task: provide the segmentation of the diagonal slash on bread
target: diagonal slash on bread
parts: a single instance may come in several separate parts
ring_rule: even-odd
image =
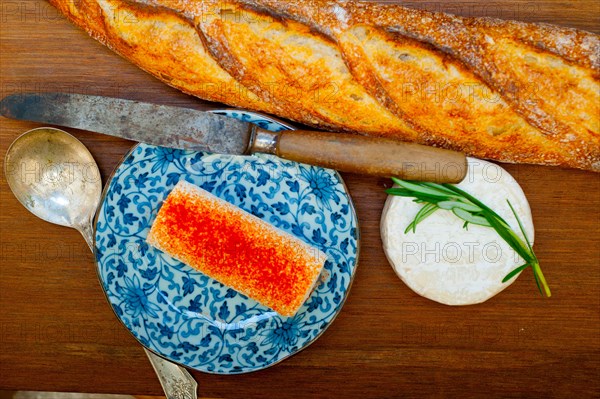
[[[155,0],[51,0],[64,14],[103,43],[173,87],[204,99],[271,113],[322,129],[356,132],[451,148],[477,157],[509,162],[555,165],[600,171],[600,37],[595,34],[565,27],[483,18],[466,18],[391,5],[360,2],[312,0],[307,1],[255,0],[226,1]]]

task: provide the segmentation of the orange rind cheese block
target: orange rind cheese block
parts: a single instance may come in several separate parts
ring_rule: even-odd
[[[310,294],[322,271],[326,257],[324,253],[310,245],[198,187],[181,180],[171,192],[163,203],[147,237],[149,244],[176,259],[270,308],[283,316],[294,316]]]

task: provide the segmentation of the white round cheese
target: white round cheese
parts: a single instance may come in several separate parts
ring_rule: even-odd
[[[414,232],[404,232],[422,206],[409,198],[389,195],[381,219],[381,234],[384,250],[389,261],[402,281],[418,294],[435,301],[449,305],[464,305],[480,303],[492,297],[510,285],[516,277],[503,284],[502,280],[510,271],[525,263],[493,228],[470,224],[464,229],[464,222],[450,211],[439,209],[419,224]],[[478,159],[468,158],[469,172],[465,180],[456,186],[477,198],[505,219],[515,232],[522,238],[517,221],[506,202],[508,198],[515,209],[532,244],[534,237],[534,230],[530,207],[520,186],[506,170],[497,165]]]

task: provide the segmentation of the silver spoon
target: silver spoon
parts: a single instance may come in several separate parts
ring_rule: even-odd
[[[31,213],[48,222],[77,229],[83,236],[93,253],[94,251],[93,219],[101,197],[102,187],[99,169],[88,149],[75,137],[61,130],[53,128],[39,128],[28,131],[17,138],[8,149],[5,159],[5,173],[9,186],[16,197]],[[167,398],[172,399],[197,399],[197,383],[186,369],[171,362],[145,349],[147,355],[159,379]]]

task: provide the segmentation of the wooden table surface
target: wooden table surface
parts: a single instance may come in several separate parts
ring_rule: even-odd
[[[538,295],[529,270],[504,292],[480,306],[447,307],[417,296],[398,279],[383,255],[379,233],[379,218],[385,199],[383,179],[344,175],[355,203],[362,228],[361,258],[351,293],[339,317],[311,347],[269,369],[245,375],[223,376],[195,373],[203,396],[248,398],[257,397],[472,397],[587,397],[600,395],[600,174],[539,166],[505,165],[522,186],[531,204],[536,230],[536,250],[554,295],[548,300]],[[117,320],[100,289],[91,253],[78,232],[41,221],[25,210],[13,196],[2,176],[0,198],[0,389],[161,394],[161,388],[140,346]],[[178,105],[201,106],[202,102],[165,86],[85,35],[42,0],[1,1],[1,95],[24,91],[62,91],[106,95]],[[600,32],[600,5],[596,0],[492,1],[441,2],[413,2],[409,5],[467,15],[481,15],[555,23]],[[132,143],[92,133],[70,130],[89,147],[106,179]],[[0,152],[2,158],[13,139],[23,132],[39,125],[0,118]]]

